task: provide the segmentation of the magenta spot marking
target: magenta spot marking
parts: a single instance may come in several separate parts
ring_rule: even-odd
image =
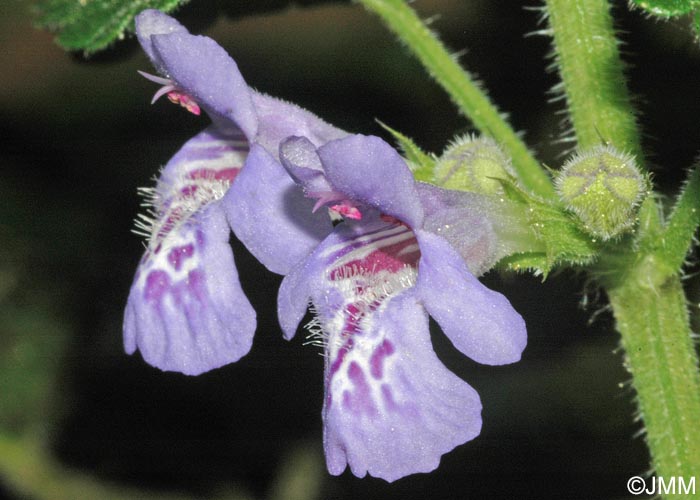
[[[354,361],[348,366],[348,376],[354,387],[352,392],[346,392],[343,397],[343,405],[349,410],[360,414],[365,413],[370,416],[376,414],[376,410],[371,395],[370,387],[360,366]]]
[[[173,268],[177,271],[181,270],[182,263],[187,259],[192,257],[194,253],[194,247],[191,243],[186,245],[180,246],[171,249],[168,255],[168,261]]]
[[[344,312],[346,318],[341,334],[345,341],[338,351],[337,357],[331,362],[328,372],[328,387],[330,387],[331,381],[342,365],[347,354],[351,350],[354,345],[353,335],[363,335],[360,324],[366,313],[355,304],[351,303],[346,306]],[[328,392],[326,403],[329,409],[332,403],[332,398],[329,390]],[[387,352],[382,356],[387,356],[393,353],[393,346],[389,343]],[[369,311],[374,311],[379,304],[378,301],[376,305],[372,304]]]
[[[218,170],[203,168],[194,170],[188,173],[187,177],[191,179],[208,179],[228,181],[231,184],[240,171],[240,167],[234,167],[232,168],[227,168]]]
[[[198,248],[202,248],[204,246],[205,242],[205,237],[204,233],[201,229],[197,229],[195,237],[196,243]]]
[[[357,265],[368,270],[387,270],[392,272],[396,272],[407,266],[416,267],[421,252],[417,249],[413,251],[399,255],[404,250],[408,247],[416,243],[415,237],[401,242],[383,247],[374,251],[362,260],[357,261]],[[352,265],[352,262],[347,265]]]
[[[195,269],[188,273],[188,277],[186,282],[189,289],[197,298],[200,302],[205,303],[206,295],[206,287],[205,278],[204,274],[200,271]]]
[[[359,388],[367,388],[367,383],[365,379],[364,374],[362,370],[357,362],[354,361],[349,364],[348,370],[348,375],[351,381]]]
[[[416,267],[420,256],[420,251],[417,249],[402,253],[406,249],[413,245],[418,241],[413,237],[395,244],[383,246],[377,248],[364,258],[355,260],[345,263],[340,267],[333,269],[330,273],[330,279],[333,281],[343,278],[346,274],[346,269],[361,269],[374,273],[385,270],[391,272],[398,272],[407,266]],[[382,242],[373,242],[371,244],[378,245]]]
[[[170,286],[170,279],[167,272],[160,270],[155,270],[150,272],[146,279],[144,294],[145,301],[159,301],[169,288]]]
[[[337,356],[332,362],[329,368],[327,387],[330,387],[333,378],[342,365],[347,354],[352,348],[354,344],[352,337],[349,337],[340,348]],[[332,404],[332,395],[330,389],[327,393],[326,403],[329,409]]]
[[[350,392],[346,390],[344,391],[343,392],[343,407],[347,409],[353,408],[352,407],[353,403],[352,402],[352,396]]]
[[[181,195],[185,197],[189,197],[193,196],[196,192],[199,186],[195,185],[188,185],[180,189],[180,191]]]
[[[383,374],[383,363],[384,359],[394,353],[395,351],[392,343],[386,339],[374,351],[370,359],[370,371],[373,377],[378,380],[382,378]]]
[[[231,168],[223,169],[215,173],[215,180],[224,180],[230,183],[234,181],[241,169],[240,167]]]
[[[354,342],[352,338],[348,338],[346,342],[341,347],[338,351],[338,355],[336,358],[331,364],[329,371],[329,376],[331,380],[333,376],[338,370],[342,364],[347,353],[352,349]]]
[[[208,301],[205,278],[204,273],[197,269],[188,272],[186,278],[175,283],[171,288],[171,293],[177,307],[186,307],[194,301],[198,302],[201,306],[205,306]]]
[[[346,307],[346,313],[347,317],[344,326],[343,332],[352,335],[359,333],[362,333],[359,324],[364,315],[360,310],[355,304],[351,304]]]
[[[183,213],[183,210],[181,206],[176,206],[176,207],[168,211],[168,215],[162,225],[157,235],[157,240],[163,240],[172,230],[177,224],[182,217]]]

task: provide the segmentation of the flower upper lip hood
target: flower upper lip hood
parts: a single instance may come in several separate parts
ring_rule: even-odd
[[[256,257],[273,272],[284,273],[312,250],[333,229],[330,221],[318,214],[307,216],[314,204],[298,191],[277,160],[279,141],[292,134],[305,134],[320,144],[347,135],[304,109],[249,89],[236,64],[218,44],[209,38],[191,34],[173,18],[155,10],[146,10],[136,17],[137,37],[157,70],[183,101],[204,108],[213,124],[185,143],[162,170],[155,188],[145,190],[150,210],[136,226],[148,239],[148,246],[131,288],[124,319],[124,346],[129,354],[139,349],[147,362],[162,369],[196,374],[236,361],[250,350],[255,329],[255,313],[242,290],[228,240],[231,229]],[[254,211],[238,211],[231,206],[232,188],[241,177],[245,186],[246,171],[261,163],[280,172],[269,179],[270,189],[255,189],[256,206]],[[257,235],[261,224],[279,227],[281,233],[295,231],[300,237],[279,242],[279,246],[261,243]]]
[[[241,75],[235,62],[215,41],[207,37],[192,35],[175,19],[157,10],[145,10],[135,17],[136,34],[140,44],[159,73],[171,80],[181,89],[194,98],[208,113],[215,125],[225,128],[232,125],[239,127],[250,141],[257,135],[258,122],[255,109],[246,83]]]
[[[319,215],[309,217],[306,209],[309,202],[294,189],[294,184],[278,163],[279,142],[291,135],[304,135],[318,145],[346,136],[346,132],[328,124],[313,114],[295,105],[258,92],[247,86],[235,63],[221,47],[208,37],[192,35],[174,19],[156,10],[146,10],[136,17],[137,35],[155,67],[179,89],[192,97],[207,112],[218,132],[230,136],[243,133],[251,149],[244,166],[256,163],[272,163],[268,169],[269,181],[265,188],[250,186],[257,202],[254,207],[235,207],[231,199],[239,195],[229,192],[223,202],[231,228],[254,256],[273,272],[284,274],[297,262],[309,253],[331,229],[330,222]],[[266,224],[280,227],[280,233],[297,230],[298,239],[285,241],[278,247],[271,247],[268,242],[261,244],[259,237],[259,227]],[[240,183],[239,190],[245,189],[248,168],[242,169],[235,185]]]
[[[422,227],[424,215],[413,176],[399,155],[379,137],[356,135],[343,140],[331,142],[319,148],[318,154],[329,182],[335,189],[346,194],[350,198],[371,206],[383,213],[397,218],[411,227]],[[381,179],[377,179],[378,175],[378,165],[381,170]],[[284,142],[280,148],[286,147]]]
[[[325,122],[313,114],[295,105],[266,95],[248,87],[235,62],[215,41],[205,36],[192,35],[175,19],[157,10],[145,10],[135,18],[137,36],[144,50],[157,70],[183,91],[194,98],[208,114],[219,130],[226,131],[233,127],[241,130],[250,143],[262,144],[272,156],[277,157],[279,142],[291,135],[302,135],[309,138],[317,145],[346,136],[347,133]]]
[[[343,220],[309,257],[298,264],[283,280],[278,297],[278,314],[285,337],[292,339],[310,300],[317,315],[311,327],[313,340],[319,340],[325,347],[324,445],[329,472],[339,475],[348,465],[356,476],[368,474],[391,481],[409,474],[434,470],[443,454],[478,435],[481,428],[481,405],[477,392],[443,366],[433,351],[428,330],[428,315],[434,317],[454,346],[478,362],[497,365],[518,361],[526,344],[525,322],[502,295],[486,288],[468,271],[492,264],[500,251],[489,218],[499,211],[483,196],[452,192],[415,182],[402,158],[380,138],[357,135],[330,142],[317,148],[304,137],[290,137],[279,146],[281,163],[309,196],[334,203],[342,199],[345,212],[350,205],[363,216]],[[473,234],[457,246],[451,245],[469,229]],[[449,227],[455,222],[457,233]]]

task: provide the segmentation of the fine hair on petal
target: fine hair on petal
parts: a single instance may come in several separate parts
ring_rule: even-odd
[[[229,188],[231,181],[224,178],[216,178],[216,171],[205,171],[194,178],[190,172],[181,173],[172,181],[164,181],[162,176],[156,187],[141,187],[137,190],[142,199],[141,206],[145,212],[137,215],[133,232],[146,238],[149,248],[154,249],[160,244],[167,244],[167,235],[177,230],[186,223],[205,206],[222,198]]]

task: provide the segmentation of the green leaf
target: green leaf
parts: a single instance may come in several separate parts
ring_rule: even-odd
[[[550,268],[558,264],[565,263],[576,266],[591,263],[599,253],[599,246],[595,239],[580,230],[577,223],[570,214],[564,211],[562,207],[557,207],[542,203],[531,205],[530,219],[533,227],[541,240],[545,243],[547,250],[547,258]]]
[[[75,23],[83,7],[78,0],[73,1],[65,0],[44,0],[35,6],[36,11],[39,16],[39,26],[45,27],[53,30],[57,30],[69,24]]]
[[[436,160],[434,156],[424,152],[413,141],[413,140],[378,120],[376,121],[394,137],[398,144],[413,172],[415,178],[420,181],[429,182],[433,182],[433,171]]]
[[[696,166],[684,187],[660,237],[655,240],[659,248],[655,253],[668,267],[672,272],[676,272],[681,268],[692,245],[695,234],[700,222],[700,166]]]
[[[700,0],[631,0],[631,4],[641,8],[647,12],[656,16],[666,18],[685,15],[690,13],[694,9],[700,5]]]
[[[133,18],[142,10],[151,8],[169,12],[189,0],[40,0],[35,8],[38,16],[38,25],[58,33],[56,40],[62,47],[68,50],[82,50],[87,54],[103,49],[118,39],[123,39],[126,31],[133,32],[134,28]]]
[[[513,271],[531,271],[535,274],[543,274],[545,277],[549,269],[549,266],[546,254],[538,252],[524,252],[522,253],[514,254],[500,260],[497,264],[497,268]]]

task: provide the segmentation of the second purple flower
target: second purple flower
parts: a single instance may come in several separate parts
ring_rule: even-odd
[[[442,454],[480,434],[481,405],[477,392],[443,366],[433,351],[428,330],[428,315],[433,316],[457,348],[478,362],[496,365],[518,361],[526,344],[525,323],[503,296],[486,288],[469,271],[481,272],[498,261],[500,248],[491,220],[498,217],[499,208],[486,196],[445,190],[415,181],[402,158],[380,138],[356,135],[330,142],[318,148],[306,138],[293,136],[280,144],[281,163],[309,197],[317,200],[315,210],[328,206],[330,217],[343,219],[309,257],[300,262],[284,279],[279,292],[278,315],[285,337],[291,340],[310,303],[317,317],[311,325],[311,339],[325,347],[324,444],[329,472],[339,475],[348,464],[355,475],[362,477],[367,473],[391,481],[412,473],[435,470]],[[256,163],[232,189],[229,210],[244,211],[256,202],[244,193],[246,185],[265,186],[267,175],[262,163]],[[261,228],[260,240],[277,237]]]

